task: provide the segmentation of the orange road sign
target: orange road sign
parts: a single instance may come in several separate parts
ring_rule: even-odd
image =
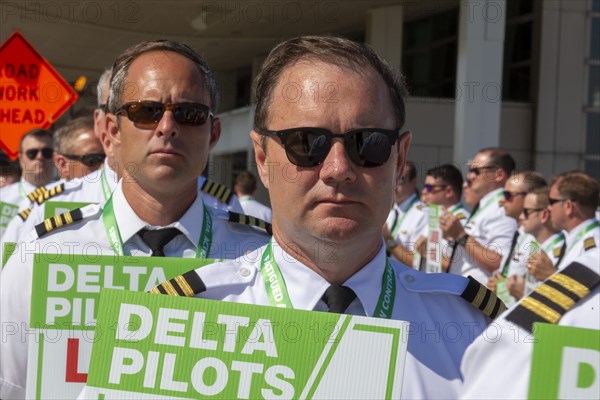
[[[0,148],[12,159],[17,158],[20,138],[27,132],[34,128],[47,128],[53,123],[78,99],[78,95],[71,87],[58,73],[45,58],[43,58],[19,32],[14,32],[0,47]]]

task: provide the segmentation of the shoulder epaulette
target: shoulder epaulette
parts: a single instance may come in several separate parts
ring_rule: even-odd
[[[553,275],[526,297],[507,315],[506,319],[518,325],[531,333],[535,322],[540,322],[554,324],[558,323],[565,313],[575,306],[578,302],[588,295],[600,282],[600,275],[580,263],[574,262]]]
[[[562,247],[558,247],[554,248],[552,252],[553,252],[553,256],[555,257],[559,257],[561,253],[562,249]]]
[[[461,220],[466,218],[466,215],[464,213],[460,212],[455,215],[457,219]]]
[[[26,221],[26,220],[29,216],[33,208],[34,207],[30,207],[28,208],[27,208],[18,213],[19,217],[23,220],[21,221]]]
[[[425,204],[420,204],[416,205],[416,208],[420,210],[422,210],[425,206],[426,208]]]
[[[587,251],[591,249],[596,247],[596,245],[594,237],[589,237],[585,239],[583,243],[584,251]]]
[[[202,280],[194,270],[192,270],[185,273],[160,284],[149,291],[149,293],[158,294],[165,294],[175,296],[179,296],[192,297],[207,290],[206,287]]]
[[[43,186],[37,188],[27,195],[27,197],[31,202],[35,201],[38,197],[42,195],[46,192],[49,191]]]
[[[469,282],[461,295],[461,297],[479,309],[485,314],[492,319],[494,319],[507,309],[506,305],[497,297],[495,293],[490,290],[485,286],[470,276],[468,276]]]
[[[206,179],[201,188],[202,191],[216,198],[223,203],[228,204],[232,198],[234,193],[228,188],[224,185],[214,182],[207,180]]]
[[[82,220],[83,216],[82,209],[77,209],[70,211],[66,212],[47,219],[35,227],[39,239],[52,231],[63,226],[69,225],[75,222]]]
[[[41,205],[42,204],[49,199],[56,196],[64,191],[65,185],[66,184],[62,183],[61,184],[54,187],[37,197],[36,202]]]
[[[229,210],[228,214],[229,218],[228,217],[229,222],[237,223],[239,224],[251,226],[259,228],[264,231],[270,235],[272,235],[272,225],[264,220],[251,216],[234,212]]]

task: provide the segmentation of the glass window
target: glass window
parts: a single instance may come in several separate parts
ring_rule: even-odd
[[[586,154],[591,155],[600,155],[600,112],[588,112],[587,117],[587,133]]]
[[[593,12],[600,12],[600,0],[592,0],[592,8]]]
[[[588,105],[592,107],[600,107],[600,65],[590,65],[589,68],[589,83],[588,81],[589,88]]]
[[[532,39],[533,31],[533,0],[509,0],[506,4],[507,9],[506,16],[503,69],[503,99],[517,101],[529,101],[531,97],[530,92],[531,70]]]
[[[591,25],[591,30],[590,53],[590,58],[594,60],[600,60],[600,18],[592,18]]]
[[[585,172],[593,177],[597,180],[600,181],[600,160],[593,160],[589,159],[585,161]]]

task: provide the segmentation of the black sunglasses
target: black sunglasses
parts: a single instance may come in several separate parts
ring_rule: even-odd
[[[322,164],[330,150],[332,138],[343,138],[346,151],[351,161],[362,167],[375,167],[383,165],[389,158],[392,146],[396,143],[400,135],[400,128],[391,130],[378,128],[363,128],[351,130],[344,133],[337,134],[323,128],[302,127],[276,131],[256,129],[259,134],[278,137],[284,146],[288,160],[295,165],[301,167],[312,167]]]
[[[430,193],[432,192],[434,188],[439,187],[446,187],[447,185],[438,184],[434,185],[430,184],[424,184],[423,188],[424,188],[426,192]]]
[[[95,167],[103,163],[105,157],[105,153],[93,153],[89,154],[80,155],[66,154],[61,154],[66,158],[72,160],[78,161],[87,167]]]
[[[43,158],[49,159],[52,158],[54,150],[53,149],[48,147],[45,147],[40,149],[36,148],[33,149],[29,149],[24,152],[27,157],[31,160],[34,160],[37,156],[39,151],[40,152],[41,152]]]
[[[482,167],[472,167],[468,169],[468,173],[478,176],[482,173],[483,170],[494,169],[494,170],[498,168],[494,166],[484,166]]]
[[[559,202],[563,202],[569,200],[567,199],[557,199],[549,197],[548,202],[549,200],[549,205],[551,206]]]
[[[503,193],[504,199],[507,201],[511,201],[512,198],[518,196],[522,195],[524,196],[528,193],[526,192],[512,192],[504,190]]]
[[[156,127],[166,111],[171,111],[176,122],[181,125],[196,126],[202,125],[206,122],[208,118],[214,116],[207,105],[189,102],[168,104],[152,101],[141,101],[125,103],[116,110],[115,115],[126,114],[128,119],[137,125],[137,127],[143,129],[152,129]]]
[[[523,208],[523,213],[526,219],[528,219],[530,215],[534,212],[538,212],[544,210],[541,208]]]
[[[108,111],[107,104],[103,103],[105,104],[99,104],[97,108],[104,112],[105,114]]]

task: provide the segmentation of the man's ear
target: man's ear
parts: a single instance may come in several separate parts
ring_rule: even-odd
[[[399,182],[404,173],[405,165],[408,158],[408,154],[410,146],[412,139],[412,131],[407,131],[402,133],[398,140],[398,153],[396,169],[396,182]]]
[[[121,142],[120,131],[118,123],[118,117],[113,114],[107,113],[105,120],[105,131],[108,136],[109,140],[115,145],[120,146]]]
[[[255,131],[253,129],[250,134],[253,144],[256,165],[259,176],[265,188],[269,189],[269,167],[267,164],[266,145],[266,141],[263,148],[263,143],[264,137]]]
[[[67,165],[67,159],[63,156],[55,151],[53,154],[53,160],[57,169],[58,169],[59,173],[61,177],[65,176],[68,174]]]
[[[213,118],[211,129],[211,133],[209,147],[211,151],[214,148],[218,141],[221,135],[221,122],[219,118],[215,117]]]

